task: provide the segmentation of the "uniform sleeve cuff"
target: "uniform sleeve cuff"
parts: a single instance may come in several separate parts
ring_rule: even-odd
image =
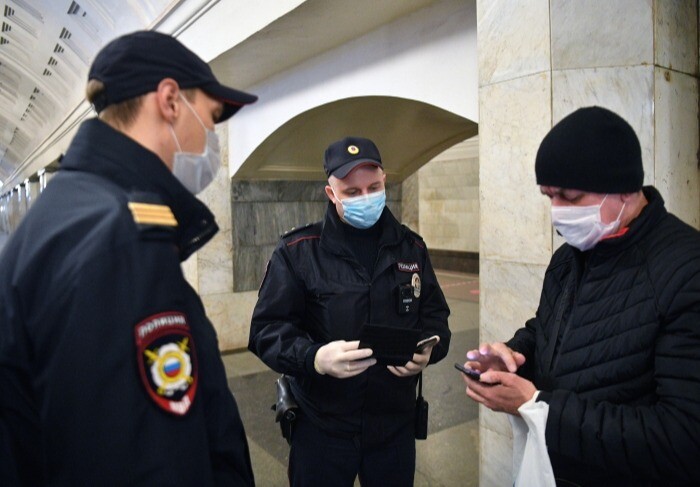
[[[315,344],[310,346],[306,353],[305,358],[305,368],[307,373],[311,375],[319,375],[314,366],[314,360],[317,352],[321,348],[322,344]]]

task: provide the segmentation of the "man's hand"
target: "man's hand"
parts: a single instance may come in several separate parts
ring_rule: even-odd
[[[533,397],[537,390],[533,383],[513,373],[492,370],[482,373],[480,380],[473,380],[462,374],[463,379],[467,386],[466,393],[468,397],[496,412],[505,412],[514,415],[519,416],[518,408]]]
[[[347,378],[355,376],[363,372],[369,367],[376,363],[376,359],[369,358],[373,353],[371,349],[367,348],[359,349],[359,341],[349,341],[340,340],[331,342],[321,347],[317,352],[314,361],[314,366],[317,372],[322,375],[327,374],[333,377],[340,378]]]
[[[394,375],[398,377],[406,377],[416,375],[422,371],[428,364],[433,348],[439,341],[439,336],[437,341],[433,345],[425,347],[422,351],[413,355],[412,359],[403,366],[387,366],[387,369]]]
[[[503,343],[482,343],[478,349],[468,351],[466,355],[467,359],[466,365],[470,368],[481,372],[485,372],[490,370],[501,371],[516,372],[520,366],[524,364],[526,359],[524,355],[511,349]]]

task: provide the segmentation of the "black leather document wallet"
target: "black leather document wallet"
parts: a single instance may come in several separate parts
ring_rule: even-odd
[[[376,358],[378,363],[386,365],[394,365],[403,366],[412,358],[421,335],[421,331],[417,329],[410,329],[371,324],[365,324],[360,331],[360,348],[371,348],[373,352],[372,357]]]

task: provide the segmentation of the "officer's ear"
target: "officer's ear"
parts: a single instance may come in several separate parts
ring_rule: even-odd
[[[335,204],[336,202],[336,198],[333,192],[333,190],[331,186],[330,185],[326,185],[325,188],[325,192],[331,203]]]
[[[168,122],[172,123],[179,116],[180,106],[180,91],[178,83],[173,78],[164,78],[158,85],[156,92],[157,103],[158,109],[161,114]]]

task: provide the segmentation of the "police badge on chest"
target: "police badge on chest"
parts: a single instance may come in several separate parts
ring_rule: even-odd
[[[412,273],[411,282],[399,285],[397,289],[397,312],[400,314],[407,314],[417,311],[418,307],[421,290],[421,282],[419,274],[415,271],[419,270],[417,263],[408,263],[400,262],[396,264],[399,271]]]

